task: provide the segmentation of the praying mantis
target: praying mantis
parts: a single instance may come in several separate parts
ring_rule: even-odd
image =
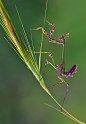
[[[67,85],[67,90],[64,98],[62,104],[61,111],[62,113],[62,108],[66,97],[68,92],[69,88],[70,85],[61,77],[63,76],[67,77],[66,78],[70,76],[71,77],[73,77],[73,73],[74,73],[78,72],[76,71],[77,67],[78,66],[74,65],[68,70],[70,71],[65,72],[65,37],[68,37],[69,35],[69,33],[65,34],[62,35],[59,39],[60,40],[54,40],[52,37],[53,34],[56,28],[57,27],[53,24],[49,22],[45,19],[49,26],[50,25],[54,26],[54,27],[50,32],[50,36],[48,35],[46,31],[45,31],[43,27],[39,27],[35,29],[30,29],[33,30],[37,30],[42,29],[42,32],[48,37],[49,41],[50,42],[60,44],[64,45],[63,46],[63,50],[62,59],[62,63],[60,65],[56,65],[53,57],[51,52],[40,52],[43,53],[49,53],[49,56],[52,58],[53,64],[48,60],[46,60],[43,74],[42,79],[45,73],[45,69],[47,64],[49,64],[53,67],[55,68],[53,69],[60,70],[59,75],[58,73],[58,78],[62,81],[58,83],[47,88],[50,88],[59,84],[63,82]],[[34,52],[37,53],[41,53],[39,52]]]
[[[72,77],[74,72],[75,74],[76,72],[77,67],[78,66],[74,65],[70,68],[68,72],[65,72],[65,37],[68,37],[69,33],[65,34],[64,34],[60,37],[59,41],[52,38],[52,36],[55,30],[56,26],[50,23],[46,20],[50,26],[51,25],[55,27],[50,31],[50,37],[44,29],[43,27],[40,27],[36,29],[31,29],[34,30],[42,29],[43,33],[48,36],[49,42],[59,43],[58,44],[63,44],[63,50],[62,63],[60,65],[56,65],[52,55],[51,52],[41,52],[42,46],[40,48],[40,52],[35,52],[33,47],[33,52],[31,49],[26,33],[21,19],[17,8],[15,4],[15,7],[17,12],[22,28],[23,32],[22,35],[22,39],[20,39],[10,18],[9,15],[6,10],[3,4],[0,0],[0,25],[1,25],[10,41],[8,41],[5,37],[5,39],[17,54],[26,65],[28,69],[30,69],[33,74],[36,78],[41,86],[49,95],[61,109],[61,112],[60,110],[53,107],[48,104],[45,103],[45,105],[47,105],[57,110],[68,117],[77,122],[81,124],[86,124],[77,119],[68,112],[63,108],[63,104],[65,100],[67,93],[69,89],[69,85],[62,77],[62,76],[66,76],[66,77],[70,76]],[[62,81],[54,85],[47,88],[44,82],[43,77],[45,73],[46,65],[49,64],[57,70],[61,69],[58,75],[58,78]],[[61,83],[63,82],[67,85],[67,89],[62,105],[62,107],[58,102],[53,96],[48,89],[49,88]],[[32,53],[48,53],[50,54],[48,55],[52,58],[53,64],[48,60],[46,60],[44,69],[43,76],[41,75],[40,71],[41,55],[39,56],[40,60],[39,62],[39,66],[38,66],[35,54]],[[47,2],[46,0],[45,18],[46,18]],[[44,20],[44,24],[45,26],[45,22]],[[23,40],[24,37],[24,42]],[[43,42],[43,37],[42,40]]]

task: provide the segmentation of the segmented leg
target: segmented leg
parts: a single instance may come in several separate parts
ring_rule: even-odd
[[[61,44],[65,44],[61,41],[59,41],[52,39],[44,29],[43,27],[39,27],[35,29],[30,29],[33,30],[37,30],[42,29],[42,32],[49,38],[49,42],[51,42]]]
[[[45,73],[46,65],[49,64],[55,69],[58,70],[61,68],[62,68],[62,64],[60,65],[58,65],[54,64],[56,65],[52,64],[49,60],[46,60],[44,70],[42,78],[43,78],[43,77]]]
[[[50,38],[51,38],[55,30],[56,26],[53,24],[49,22],[45,19],[46,21],[46,23],[47,21],[49,25],[55,26],[54,27],[50,32]]]
[[[61,82],[57,83],[56,84],[49,87],[48,88],[54,87],[55,86],[63,82],[62,80]]]
[[[43,77],[45,73],[46,65],[48,64],[52,65],[56,70],[56,67],[48,60],[46,60],[44,70],[42,78],[43,78]]]
[[[67,86],[67,90],[64,98],[62,104],[61,111],[62,113],[62,108],[66,97],[68,92],[69,88],[70,85],[62,78],[59,76],[58,77],[61,81],[65,82]],[[58,75],[59,75],[59,74],[58,73]],[[62,74],[61,75],[62,77]]]
[[[43,79],[43,77],[45,72],[46,64],[51,64],[57,70],[59,70],[61,68],[61,65],[56,65],[55,62],[51,52],[41,52],[41,53],[49,53],[49,57],[51,57],[52,58],[53,64],[49,60],[46,60],[46,62],[45,62],[45,67],[44,68],[43,76],[42,76]],[[32,53],[40,53],[40,52],[34,52],[32,51]],[[29,51],[30,53],[31,51],[27,50],[26,51]],[[54,65],[53,65],[54,64]]]
[[[58,73],[58,78],[62,81],[47,88],[49,88],[53,87],[63,82],[65,82],[67,86],[67,90],[64,98],[62,104],[61,111],[62,113],[62,108],[66,97],[69,89],[69,84],[61,77],[63,74],[62,70],[63,72],[62,68],[63,70],[63,65],[62,64],[60,65],[55,66],[48,60],[46,60],[45,65],[45,66],[42,78],[43,78],[43,77],[45,73],[46,65],[49,64],[57,70],[61,69],[59,75]]]
[[[67,89],[64,99],[62,104],[61,111],[62,113],[62,108],[66,97],[69,89],[69,85],[70,86],[67,82]]]
[[[50,38],[53,38],[52,37],[52,36],[56,28],[56,26],[48,21],[46,19],[45,17],[45,19],[49,26],[50,25],[54,26],[54,27],[50,32]],[[60,38],[59,40],[63,40],[61,41],[65,42],[65,39],[63,39],[67,36],[68,38],[69,33],[65,34],[63,34]],[[53,39],[51,39],[51,41],[54,40],[55,42],[57,41]]]

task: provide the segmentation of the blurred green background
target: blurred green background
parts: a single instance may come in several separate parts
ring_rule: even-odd
[[[55,107],[60,109],[44,90],[43,90],[38,82],[31,72],[21,60],[10,46],[5,40],[6,35],[4,31],[0,25],[0,83],[0,124],[58,124],[75,124],[77,123],[57,111],[49,107],[44,105],[45,102]],[[67,71],[75,64],[77,64],[78,68],[76,73],[73,78],[70,77],[65,80],[71,85],[64,104],[64,108],[70,113],[78,119],[86,123],[86,77],[85,79],[86,73],[86,65],[85,67],[86,61],[86,44],[85,46],[86,40],[86,0],[48,0],[47,17],[46,17],[48,21],[56,25],[56,29],[53,35],[53,38],[58,40],[62,34],[66,33],[70,33],[69,38],[66,38],[66,42],[65,59],[66,64],[65,66]],[[14,4],[16,4],[26,31],[30,44],[31,44],[30,28],[35,28],[43,26],[44,19],[44,15],[46,0],[2,0],[3,3],[10,16],[13,23],[20,37],[21,26],[19,20]],[[50,44],[48,39],[44,34],[44,38],[42,51],[48,51],[52,53],[55,60],[56,64],[61,64],[62,60],[62,45],[51,43]],[[54,70],[50,65],[47,65],[44,80],[47,87],[59,82],[58,75],[59,71]],[[59,85],[50,89],[50,91],[59,103],[62,104],[63,99],[66,92],[67,86],[63,83]],[[38,30],[39,31],[32,31],[35,51],[39,51],[42,31]],[[42,54],[41,74],[43,74],[44,67],[46,59],[51,60],[47,54]],[[45,29],[49,34],[52,27],[46,24],[45,25]],[[37,61],[39,56],[37,53]]]

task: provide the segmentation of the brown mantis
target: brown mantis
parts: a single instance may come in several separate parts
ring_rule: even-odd
[[[30,29],[33,30],[37,30],[42,29],[42,31],[48,38],[50,43],[51,42],[59,44],[62,44],[63,46],[63,50],[62,63],[60,65],[56,65],[53,57],[51,52],[41,52],[42,53],[49,53],[49,56],[52,58],[53,64],[48,60],[46,60],[44,69],[43,76],[41,77],[43,77],[45,73],[46,65],[49,64],[57,70],[61,69],[60,70],[60,71],[58,75],[58,78],[62,81],[58,83],[47,88],[50,88],[59,84],[63,82],[65,82],[65,83],[67,86],[67,90],[64,98],[62,103],[62,107],[63,107],[64,102],[68,91],[69,89],[69,84],[61,77],[64,76],[67,78],[68,76],[73,77],[73,73],[74,73],[78,72],[76,71],[77,67],[78,66],[74,65],[68,70],[70,71],[65,72],[65,37],[68,37],[69,35],[69,33],[65,34],[62,35],[59,39],[60,40],[54,40],[52,37],[53,34],[55,30],[56,26],[53,24],[49,22],[45,19],[48,24],[54,26],[54,27],[50,32],[50,37],[48,34],[44,29],[43,27],[39,27],[35,29]],[[39,52],[35,52],[35,53],[39,53]],[[62,108],[61,108],[61,109],[62,112]]]

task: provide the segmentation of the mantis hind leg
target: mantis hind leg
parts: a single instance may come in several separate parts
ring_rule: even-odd
[[[58,77],[61,81],[66,83],[67,87],[66,93],[62,103],[61,111],[62,113],[62,108],[66,97],[68,92],[69,88],[70,85],[62,78],[59,76]]]

